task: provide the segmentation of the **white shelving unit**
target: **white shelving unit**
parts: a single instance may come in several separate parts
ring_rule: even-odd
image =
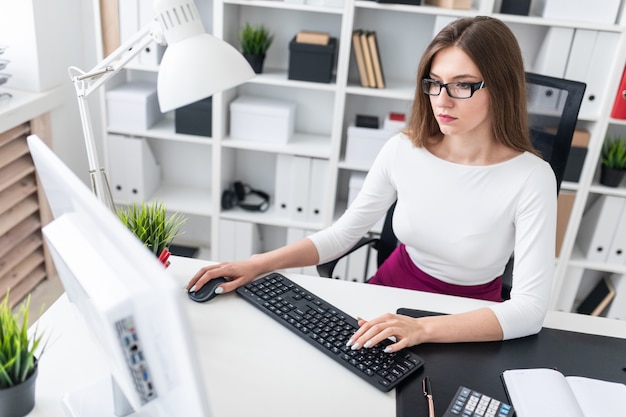
[[[162,185],[153,197],[160,199],[171,209],[194,217],[188,232],[189,241],[210,248],[213,260],[220,241],[220,218],[259,224],[263,235],[263,249],[268,250],[286,243],[287,228],[316,230],[329,225],[345,208],[350,172],[366,172],[370,167],[345,163],[346,129],[358,113],[376,115],[381,119],[391,111],[408,113],[415,89],[415,74],[420,57],[433,35],[446,20],[467,16],[490,15],[502,20],[515,32],[522,48],[527,70],[532,71],[532,65],[551,26],[612,34],[615,49],[600,62],[594,62],[594,67],[604,69],[601,79],[580,79],[602,84],[593,98],[595,105],[583,105],[577,128],[589,130],[591,138],[580,179],[577,183],[563,182],[562,191],[576,194],[558,259],[551,308],[572,311],[599,274],[614,274],[616,280],[626,281],[626,265],[612,265],[587,261],[576,246],[576,237],[583,213],[590,200],[599,195],[617,195],[626,199],[626,188],[609,188],[598,185],[600,152],[606,133],[626,133],[626,122],[609,118],[626,59],[626,28],[623,24],[606,24],[548,19],[539,16],[540,0],[532,1],[531,16],[499,14],[500,0],[474,0],[471,10],[456,10],[432,7],[377,3],[373,1],[345,0],[343,7],[335,7],[261,0],[196,0],[208,31],[238,48],[237,32],[244,23],[264,24],[276,35],[266,57],[264,72],[248,83],[213,96],[213,138],[175,134],[172,113],[152,128],[142,132],[110,132],[147,137],[162,168]],[[276,160],[279,154],[306,156],[328,160],[329,174],[324,218],[316,223],[295,221],[278,214],[274,207],[263,213],[246,212],[240,209],[222,210],[219,196],[235,181],[243,181],[274,196]],[[229,103],[244,93],[297,102],[295,137],[287,146],[279,146],[229,137]],[[329,84],[288,80],[289,41],[301,30],[325,31],[339,40],[333,79]],[[387,87],[383,89],[361,88],[352,50],[351,34],[354,29],[376,30]],[[145,78],[155,74],[156,68],[134,67],[126,76]],[[623,3],[616,21],[625,22],[621,17]]]

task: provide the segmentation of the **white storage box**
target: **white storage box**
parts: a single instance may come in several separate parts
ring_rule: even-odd
[[[349,126],[347,133],[347,140],[345,156],[346,163],[363,164],[369,166],[372,164],[376,156],[384,144],[390,137],[394,135],[393,131],[381,129],[377,129]]]
[[[605,24],[615,24],[620,4],[620,0],[599,0],[595,1],[583,0],[544,0],[544,6],[542,12],[542,16],[547,19],[569,20],[591,22]]]
[[[287,144],[294,133],[296,104],[292,102],[254,96],[241,96],[230,102],[230,136],[234,138],[251,140],[279,144]]]
[[[156,123],[162,116],[159,108],[156,85],[148,82],[134,82],[123,84],[106,92],[106,104],[109,129],[135,131],[148,129]]]

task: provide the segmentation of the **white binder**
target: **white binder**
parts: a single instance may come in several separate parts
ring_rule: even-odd
[[[140,20],[139,13],[139,0],[119,0],[118,3],[119,25],[120,35],[120,42],[123,43],[127,41],[138,32],[140,28],[139,24]],[[139,63],[139,58],[135,57],[130,63]]]
[[[155,66],[159,65],[163,56],[166,47],[163,45],[159,45],[157,42],[153,41],[139,54],[138,58],[140,65]],[[154,0],[139,0],[139,28],[142,28],[154,21],[155,13],[153,4]],[[121,0],[123,2],[129,0]]]
[[[313,233],[313,231],[299,228],[293,228],[291,227],[287,229],[286,244],[290,244],[302,239],[307,236]],[[309,266],[295,268],[291,268],[287,269],[287,272],[303,274],[305,275],[318,276],[317,270],[315,265]]]
[[[275,183],[275,192],[274,199],[275,211],[277,215],[284,218],[290,218],[291,202],[290,194],[291,190],[292,168],[292,156],[290,155],[278,154],[276,162]]]
[[[365,282],[366,277],[367,265],[367,258],[369,250],[369,246],[364,246],[349,255],[347,264],[346,277],[345,279],[350,281],[357,282]]]
[[[235,252],[235,221],[226,219],[220,219],[220,241],[215,245],[217,250],[218,256],[217,261],[232,261],[237,260]]]
[[[148,200],[160,184],[160,167],[153,154],[145,138],[135,137],[129,137],[121,135],[109,134],[107,146],[108,150],[110,170],[108,178],[114,200],[125,203],[134,202],[140,202]]]
[[[626,264],[626,202],[625,202],[618,222],[615,228],[615,232],[609,251],[607,262],[614,264]]]
[[[290,203],[291,207],[290,212],[290,216],[293,220],[302,221],[306,221],[308,217],[307,213],[309,206],[309,189],[311,166],[311,158],[300,156],[292,156],[292,166],[290,179]]]
[[[574,28],[554,27],[549,27],[533,66],[533,72],[559,78],[563,78],[569,57],[570,48],[573,40],[574,32]]]
[[[587,84],[580,112],[582,114],[598,115],[604,93],[603,88],[611,67],[610,65],[596,65],[597,62],[608,62],[615,52],[619,35],[608,32],[601,32],[593,30],[576,29],[574,35],[569,59],[567,65],[564,78],[583,82]]]
[[[310,177],[309,194],[307,208],[307,221],[315,223],[319,223],[323,222],[327,205],[329,178],[329,164],[328,160],[315,158],[312,158],[310,162]]]
[[[583,216],[579,229],[577,242],[588,260],[599,262],[606,262],[608,258],[608,254],[614,238],[617,225],[620,216],[624,209],[624,198],[614,196],[604,195],[598,198],[589,208]]]

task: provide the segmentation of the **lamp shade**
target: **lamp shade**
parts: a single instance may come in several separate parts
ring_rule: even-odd
[[[156,2],[155,9],[167,46],[160,65],[157,83],[157,92],[161,111],[166,112],[208,97],[215,93],[238,85],[254,77],[254,72],[244,57],[231,45],[206,33],[192,0],[162,0]]]

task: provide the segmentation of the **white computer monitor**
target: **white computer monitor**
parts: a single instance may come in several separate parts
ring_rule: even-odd
[[[197,366],[198,360],[183,304],[189,300],[182,288],[153,255],[91,192],[38,137],[33,135],[27,140],[34,163],[55,219],[44,228],[43,232],[61,281],[69,298],[109,359],[113,385],[108,377],[103,383],[67,394],[63,405],[69,415],[85,417],[122,415],[206,417],[210,415],[205,388]]]

